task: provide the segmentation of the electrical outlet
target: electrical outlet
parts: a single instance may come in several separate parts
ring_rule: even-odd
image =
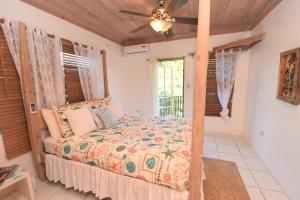
[[[261,130],[260,132],[260,136],[262,136],[263,137],[265,133],[263,133],[265,132]]]

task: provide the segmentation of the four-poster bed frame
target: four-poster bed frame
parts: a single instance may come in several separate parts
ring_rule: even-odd
[[[27,49],[26,34],[26,26],[24,22],[20,22],[19,29],[20,45],[20,49],[22,78],[23,93],[24,107],[28,128],[33,155],[34,161],[38,176],[42,180],[46,179],[45,173],[44,160],[44,154],[41,140],[40,131],[43,129],[47,128],[47,127],[44,121],[40,110],[35,111],[31,111],[31,105],[36,103],[34,98],[32,94],[32,86],[31,88],[32,82],[30,76],[30,68],[29,57]],[[104,93],[105,97],[109,97],[108,88],[108,82],[106,60],[106,50],[102,50],[99,52],[102,56],[103,63],[104,85]],[[48,34],[49,37],[52,37],[52,35]]]
[[[208,42],[210,18],[210,0],[199,0],[199,8],[197,36],[197,51],[196,56],[197,62],[195,71],[194,90],[193,115],[192,138],[192,156],[190,174],[190,179],[189,200],[199,200],[201,195],[200,188],[201,188],[202,158],[203,139],[204,129],[205,100],[206,96],[206,82],[208,58]],[[37,169],[38,177],[43,180],[46,179],[44,161],[45,155],[43,151],[42,143],[40,134],[40,130],[46,128],[46,126],[42,117],[40,110],[35,111],[31,111],[31,105],[36,103],[32,95],[31,86],[29,57],[27,49],[26,36],[26,25],[22,21],[19,26],[20,28],[20,48],[22,72],[22,80],[24,99],[24,105],[31,145],[36,169]],[[109,96],[107,72],[106,59],[106,53],[104,49],[101,52],[103,59],[104,87],[105,93],[105,97]]]

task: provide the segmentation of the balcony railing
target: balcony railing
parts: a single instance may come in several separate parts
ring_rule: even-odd
[[[160,112],[160,116],[170,116],[179,117],[183,117],[183,96],[160,96],[159,98]]]

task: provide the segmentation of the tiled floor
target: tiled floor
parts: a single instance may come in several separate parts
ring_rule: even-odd
[[[244,138],[235,136],[225,136],[211,133],[207,133],[205,137],[204,150],[204,156],[219,159],[232,161],[236,163],[238,167],[241,176],[252,200],[288,200],[287,195],[283,191],[280,186],[253,151],[249,146]]]
[[[249,195],[251,196],[251,200],[289,200],[279,185],[256,155],[254,151],[250,148],[244,139],[240,137],[218,135],[209,133],[205,136],[204,155],[207,157],[226,160],[233,161],[237,164],[239,171],[248,191]],[[64,199],[77,200],[96,200],[93,194],[87,194],[81,193],[72,189],[66,189],[60,184],[55,184],[45,181],[37,184],[36,197],[37,200],[60,200]],[[3,199],[6,200],[25,200],[16,192]]]

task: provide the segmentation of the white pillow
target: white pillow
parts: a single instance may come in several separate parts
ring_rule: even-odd
[[[108,107],[107,105],[107,107],[111,112],[113,116],[117,119],[119,119],[123,117],[124,115],[120,109],[114,104],[111,103]]]
[[[97,127],[94,121],[91,111],[87,108],[81,108],[83,109],[69,110],[66,113],[66,115],[68,120],[71,128],[75,136],[80,136],[82,135],[90,132],[97,129]]]
[[[91,112],[93,117],[94,121],[95,122],[98,129],[103,129],[104,127],[103,123],[102,123],[101,119],[98,118],[95,112],[96,112],[97,109],[90,109]]]
[[[47,126],[50,134],[52,138],[56,140],[60,137],[62,136],[62,134],[59,126],[56,120],[56,118],[53,110],[51,109],[42,109],[42,115]]]

